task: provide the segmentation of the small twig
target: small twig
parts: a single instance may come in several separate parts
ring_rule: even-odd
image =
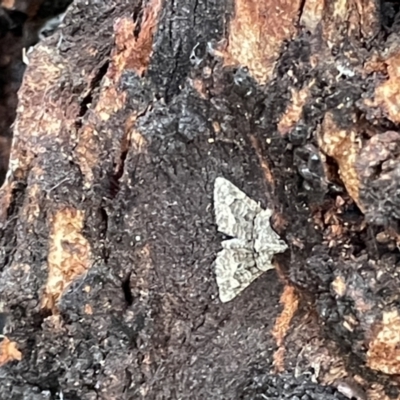
[[[67,177],[65,178],[55,185],[50,189],[48,190],[47,194],[48,194],[55,189],[64,183],[71,180],[69,179],[71,178]]]

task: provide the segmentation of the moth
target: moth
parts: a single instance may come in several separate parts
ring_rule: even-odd
[[[273,268],[272,259],[275,254],[284,252],[287,247],[270,225],[271,210],[265,210],[255,201],[251,199],[243,192],[223,177],[217,177],[214,186],[214,207],[217,230],[232,238],[222,241],[222,249],[217,255],[215,263],[216,280],[219,290],[219,297],[222,302],[227,302],[232,300],[264,272]]]

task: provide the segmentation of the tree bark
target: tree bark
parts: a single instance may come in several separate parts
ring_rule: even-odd
[[[0,192],[0,296],[5,337],[0,346],[1,399],[340,399],[400,399],[399,214],[400,150],[398,80],[400,38],[396,31],[396,4],[371,0],[272,0],[198,1],[182,0],[110,0],[106,2],[77,0],[68,11],[63,28],[34,49],[21,87],[8,176]],[[233,301],[220,303],[214,267],[223,236],[217,231],[213,209],[213,188],[216,177],[224,177],[274,214],[270,223],[290,248],[274,258],[275,270],[264,273]]]

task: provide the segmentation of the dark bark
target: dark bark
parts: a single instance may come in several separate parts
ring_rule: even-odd
[[[400,41],[396,33],[396,4],[371,1],[244,1],[94,1],[77,1],[68,12],[63,29],[34,49],[20,92],[9,176],[0,193],[0,294],[6,320],[1,351],[1,399],[255,399],[345,399],[336,389],[349,390],[355,398],[386,399],[399,397],[399,345],[398,206],[398,125],[396,88]],[[214,261],[223,237],[216,230],[212,204],[213,183],[218,176],[224,176],[264,207],[275,210],[272,226],[286,241],[290,250],[275,257],[276,270],[266,272],[233,301],[221,305],[214,274]]]

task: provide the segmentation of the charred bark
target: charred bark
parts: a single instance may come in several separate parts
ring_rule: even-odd
[[[0,193],[0,289],[5,337],[0,347],[1,399],[204,399],[346,399],[395,399],[400,397],[399,214],[398,72],[400,60],[399,11],[395,2],[367,0],[250,1],[126,0],[102,2],[78,1],[69,8],[63,28],[33,50],[20,92],[9,174]],[[290,248],[274,258],[276,269],[265,273],[232,301],[221,305],[214,274],[214,260],[221,246],[213,211],[212,195],[215,179],[221,175],[273,212],[272,225]]]

